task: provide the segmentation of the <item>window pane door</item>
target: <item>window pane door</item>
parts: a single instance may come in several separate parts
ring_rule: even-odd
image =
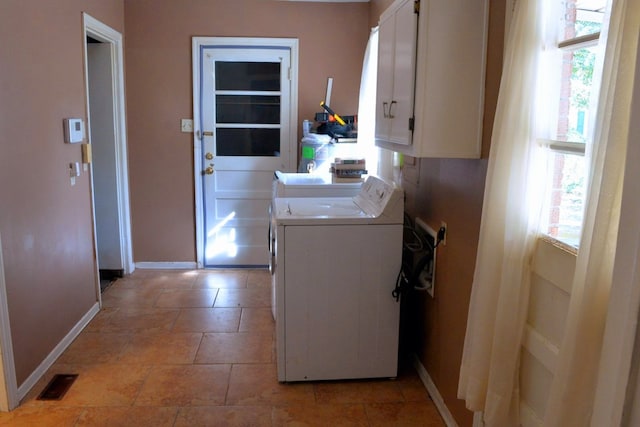
[[[267,236],[268,222],[267,213],[270,202],[273,174],[276,169],[288,170],[289,162],[289,118],[291,91],[289,78],[290,56],[288,49],[268,48],[236,48],[209,48],[202,51],[201,113],[203,181],[204,237],[204,262],[207,267],[234,266],[264,266],[268,264]]]

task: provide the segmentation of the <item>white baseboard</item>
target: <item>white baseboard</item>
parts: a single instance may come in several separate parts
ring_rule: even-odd
[[[18,388],[18,397],[21,401],[31,389],[40,379],[64,351],[73,341],[87,325],[99,311],[100,307],[97,301],[91,308],[69,332],[33,372]]]
[[[142,269],[197,269],[198,267],[197,262],[135,262],[135,268]]]
[[[523,427],[543,427],[543,421],[538,417],[536,413],[525,401],[521,400],[520,403],[520,425]]]
[[[483,412],[474,412],[473,425],[473,427],[484,427],[485,425],[483,419]]]
[[[10,324],[6,290],[2,249],[2,244],[0,240],[0,410],[5,412],[16,408],[19,404],[16,375]]]
[[[420,361],[417,355],[413,354],[413,358],[414,366],[427,391],[434,403],[445,423],[449,427],[459,427],[446,405],[436,386],[433,382],[425,368]]]

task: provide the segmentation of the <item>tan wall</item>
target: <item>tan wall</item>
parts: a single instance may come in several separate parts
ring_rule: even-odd
[[[127,102],[134,261],[195,261],[194,183],[192,135],[180,132],[180,118],[192,118],[191,36],[283,37],[299,39],[299,119],[312,118],[325,96],[327,77],[334,77],[331,106],[338,112],[345,115],[356,113],[363,56],[369,33],[369,9],[367,3],[339,4],[253,0],[181,0],[126,0],[125,5]]]
[[[490,0],[490,28],[488,50],[482,160],[428,159],[418,160],[420,174],[418,186],[406,185],[407,199],[407,209],[413,218],[417,215],[435,229],[439,228],[441,221],[445,221],[448,227],[447,244],[438,249],[436,286],[434,299],[425,294],[417,294],[417,298],[409,303],[411,324],[405,338],[408,351],[415,351],[434,382],[457,423],[462,426],[472,425],[473,414],[464,407],[464,403],[456,397],[462,351],[478,240],[485,179],[492,127],[502,66],[505,0]],[[381,12],[391,4],[393,0],[371,0],[370,25],[375,25]]]
[[[86,117],[82,27],[82,11],[86,11],[96,18],[119,31],[124,30],[124,9],[122,0],[69,0],[52,2],[48,0],[1,0],[0,5],[0,94],[0,128],[2,132],[0,146],[0,225],[9,311],[18,384],[27,378],[97,300],[90,192],[88,174],[83,172],[74,186],[70,185],[68,163],[81,160],[81,146],[65,144],[63,140],[63,117]]]
[[[379,18],[386,8],[387,8],[392,4],[394,0],[370,0],[370,26],[373,27],[378,25]]]
[[[435,300],[425,294],[415,302],[414,349],[436,385],[446,404],[459,425],[472,425],[472,414],[456,396],[466,323],[478,241],[485,180],[491,133],[502,65],[505,0],[491,0],[490,5],[490,26],[486,84],[482,160],[430,159],[420,159],[420,181],[414,194],[408,194],[407,206],[413,216],[419,216],[435,229],[439,228],[441,221],[445,221],[448,227],[447,244],[438,249],[437,257]]]

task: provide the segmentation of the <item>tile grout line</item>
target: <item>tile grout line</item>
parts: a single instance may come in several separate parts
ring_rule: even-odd
[[[232,363],[228,365],[230,365],[229,372],[227,378],[227,386],[225,391],[224,406],[226,407],[231,405],[228,405],[228,395],[230,387],[231,380],[231,376],[233,371],[233,368],[235,364]]]

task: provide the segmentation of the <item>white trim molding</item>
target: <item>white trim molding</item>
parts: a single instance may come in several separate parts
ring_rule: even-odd
[[[120,33],[87,14],[83,12],[83,24],[85,41],[88,35],[102,42],[110,44],[111,48],[114,103],[114,128],[116,159],[116,183],[118,206],[119,228],[122,266],[126,275],[134,271],[131,230],[128,167],[126,125],[125,94],[124,87],[124,66],[123,39]],[[87,54],[86,49],[84,53],[85,61],[85,73],[87,69]],[[88,81],[85,81],[85,86],[86,95],[89,96]],[[87,117],[89,117],[89,103],[87,98]]]
[[[473,427],[485,427],[485,425],[483,419],[483,412],[474,412],[473,423]]]
[[[417,355],[413,354],[413,364],[422,382],[440,414],[448,427],[459,427],[445,403],[436,386],[433,382],[425,368],[420,361]]]
[[[56,346],[42,362],[20,386],[18,389],[18,398],[21,399],[25,397],[30,390],[39,380],[62,354],[100,310],[99,303],[96,302],[80,320]]]
[[[0,365],[0,411],[10,411],[18,406],[20,398],[18,392],[13,348],[12,343],[6,288],[3,259],[2,254],[2,243],[0,238],[0,351],[2,359]]]
[[[196,239],[196,260],[197,268],[204,268],[205,259],[204,202],[203,204],[204,191],[201,172],[204,168],[202,158],[201,124],[202,120],[200,108],[201,96],[200,90],[201,80],[201,57],[203,48],[213,48],[219,46],[243,48],[252,47],[270,48],[269,47],[290,49],[290,85],[291,83],[289,118],[289,168],[295,168],[297,156],[298,91],[299,42],[297,38],[254,38],[232,37],[205,37],[197,36],[192,38],[192,65],[193,75],[192,79],[193,117],[194,171],[194,180]]]
[[[169,270],[174,269],[178,270],[197,269],[199,268],[198,264],[194,262],[135,262],[135,268],[140,269],[146,269]]]

